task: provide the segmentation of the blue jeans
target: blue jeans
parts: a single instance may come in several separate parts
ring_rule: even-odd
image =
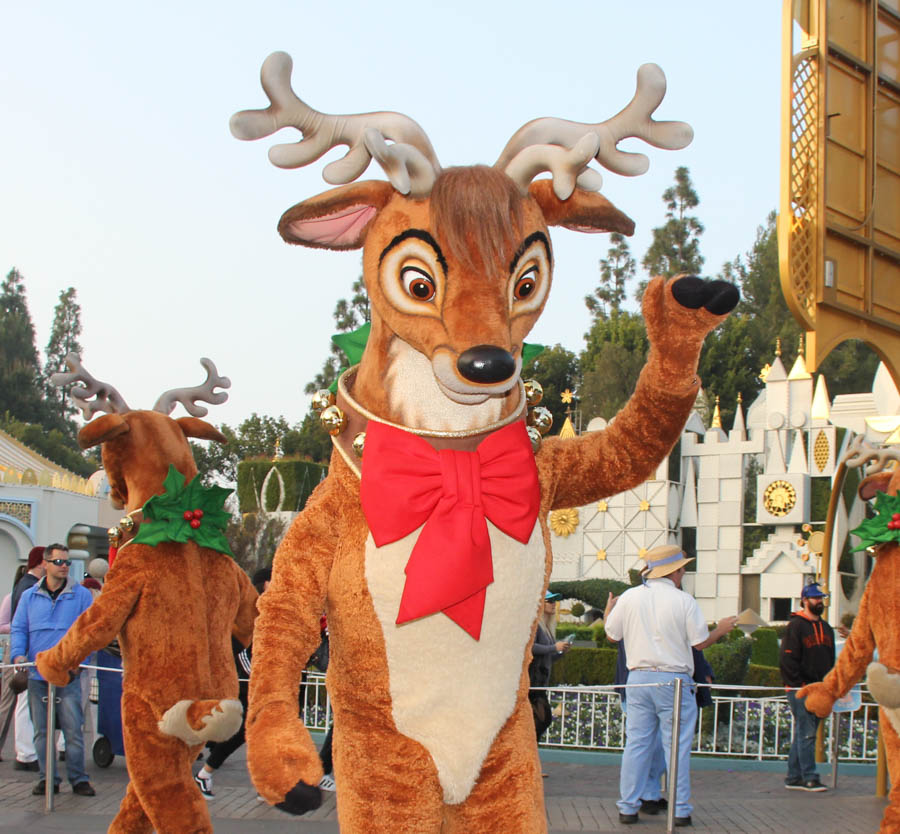
[[[661,741],[666,769],[670,770],[671,740],[673,723],[674,685],[659,687],[643,687],[628,690],[626,717],[626,745],[622,760],[620,776],[620,799],[616,804],[621,813],[634,814],[639,810],[642,799],[659,798],[658,782],[655,796],[646,796],[651,769],[657,760]],[[680,722],[679,749],[675,815],[681,817],[691,816],[692,808],[690,801],[690,756],[694,736],[697,710],[694,685],[690,675],[686,673],[678,675],[683,682]],[[628,684],[672,683],[677,675],[672,673],[632,670],[628,678]]]
[[[83,721],[81,681],[79,676],[64,688],[56,688],[56,710],[57,722],[64,735],[66,746],[66,765],[69,782],[73,785],[88,781],[84,763]],[[47,707],[48,685],[46,681],[29,678],[28,685],[29,706],[34,730],[34,742],[38,758],[41,778],[46,778]],[[54,768],[54,781],[58,785],[61,780],[57,768]]]
[[[794,718],[792,739],[788,761],[787,781],[807,781],[818,778],[815,759],[815,745],[817,729],[821,719],[806,709],[803,699],[798,699],[794,691],[787,691],[787,698]]]

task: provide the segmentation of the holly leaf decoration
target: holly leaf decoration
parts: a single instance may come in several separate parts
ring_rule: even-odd
[[[529,362],[545,350],[545,345],[535,344],[523,343],[522,354],[522,363],[524,367]]]
[[[860,538],[860,544],[850,552],[857,552],[886,542],[895,541],[900,542],[900,529],[891,529],[887,526],[895,513],[900,513],[900,496],[892,496],[882,492],[877,492],[874,506],[877,515],[864,521],[850,533]]]
[[[204,487],[197,475],[187,484],[184,476],[171,463],[163,484],[164,493],[151,497],[143,506],[143,520],[133,541],[154,546],[167,541],[182,543],[192,540],[202,547],[209,548],[234,557],[224,533],[231,515],[224,508],[225,499],[233,491],[218,486]]]

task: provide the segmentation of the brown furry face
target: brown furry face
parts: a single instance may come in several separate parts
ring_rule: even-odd
[[[552,277],[552,255],[546,226],[536,201],[520,195],[508,177],[487,167],[450,169],[439,178],[429,201],[412,201],[397,195],[382,209],[366,236],[364,270],[372,304],[377,313],[373,335],[378,337],[378,318],[387,323],[388,330],[431,361],[440,385],[461,396],[499,394],[509,390],[518,376],[523,341],[543,309]],[[516,361],[516,370],[508,379],[486,385],[462,378],[457,368],[457,358],[467,349],[486,344],[509,352]]]

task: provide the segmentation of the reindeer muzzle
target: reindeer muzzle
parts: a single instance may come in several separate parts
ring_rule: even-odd
[[[507,350],[491,345],[479,345],[468,349],[458,356],[457,367],[460,374],[469,381],[481,384],[493,384],[505,381],[515,373],[516,365],[514,357]]]

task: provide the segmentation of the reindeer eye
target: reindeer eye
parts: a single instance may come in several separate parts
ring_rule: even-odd
[[[537,286],[535,269],[531,269],[517,280],[513,290],[513,295],[516,300],[523,300],[529,297],[533,293]]]
[[[406,292],[412,297],[418,300],[425,301],[429,301],[434,298],[436,292],[434,280],[428,274],[421,270],[414,267],[406,267],[401,270],[400,277]]]

